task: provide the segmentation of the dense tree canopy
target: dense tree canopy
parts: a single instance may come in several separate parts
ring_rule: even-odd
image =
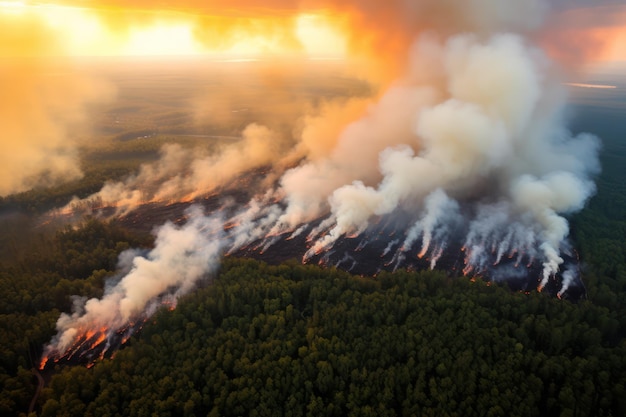
[[[381,274],[377,279],[354,277],[339,271],[296,265],[269,266],[255,261],[230,259],[214,283],[185,298],[174,312],[165,310],[156,316],[126,350],[90,369],[75,367],[58,369],[42,399],[42,415],[209,415],[213,416],[274,415],[332,415],[569,416],[618,416],[626,414],[626,346],[620,336],[620,317],[587,301],[579,304],[561,302],[538,293],[525,295],[465,279],[450,279],[438,272]]]

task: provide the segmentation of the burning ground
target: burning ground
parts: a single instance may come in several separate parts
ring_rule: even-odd
[[[403,74],[370,103],[345,101],[325,103],[315,114],[304,116],[294,139],[257,122],[244,129],[240,140],[216,155],[170,146],[163,149],[161,159],[121,182],[107,183],[100,192],[67,208],[89,205],[93,201],[115,208],[113,217],[126,219],[166,201],[196,201],[178,224],[167,222],[157,230],[154,249],[126,251],[120,258],[120,274],[107,285],[102,299],[78,300],[73,313],[62,315],[57,324],[58,334],[45,349],[44,360],[70,356],[97,341],[104,349],[115,345],[128,328],[150,316],[163,302],[174,307],[177,299],[215,272],[223,255],[247,255],[278,261],[292,257],[367,274],[399,268],[442,268],[456,275],[480,276],[493,281],[505,281],[520,290],[548,288],[554,294],[578,299],[583,292],[575,251],[569,246],[567,215],[581,209],[596,189],[591,178],[599,172],[598,139],[588,134],[572,135],[566,127],[565,94],[556,69],[529,36],[538,24],[542,2],[530,2],[536,7],[481,14],[481,18],[437,25],[435,18],[425,32],[405,22],[413,40],[406,45],[408,60]],[[452,16],[462,16],[466,9],[491,11],[491,1],[447,5]]]

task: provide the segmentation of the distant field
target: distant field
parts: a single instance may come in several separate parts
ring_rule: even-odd
[[[237,136],[247,124],[254,122],[266,124],[273,128],[291,124],[307,110],[315,108],[321,101],[330,99],[369,96],[373,90],[367,83],[347,76],[338,64],[328,63],[310,63],[306,66],[287,66],[281,70],[262,62],[225,62],[199,61],[179,62],[139,61],[130,66],[117,65],[110,63],[97,65],[90,64],[91,70],[117,87],[117,97],[113,102],[95,109],[93,116],[94,131],[107,138],[120,141],[126,141],[158,135],[192,135]]]

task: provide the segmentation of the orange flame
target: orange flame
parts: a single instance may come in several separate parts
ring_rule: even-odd
[[[39,367],[39,370],[43,370],[44,369],[46,365],[49,360],[49,358],[47,355],[42,357]]]
[[[99,335],[95,341],[93,341],[89,349],[93,349],[98,346],[105,341],[107,337],[107,332],[106,334],[107,329],[108,328],[104,327],[100,329],[99,334]]]

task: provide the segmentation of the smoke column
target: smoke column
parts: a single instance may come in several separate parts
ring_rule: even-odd
[[[572,135],[564,124],[565,95],[556,71],[544,53],[530,42],[528,34],[540,24],[545,4],[539,1],[519,2],[476,0],[452,2],[421,1],[392,3],[397,6],[383,13],[370,2],[351,1],[337,8],[352,7],[357,19],[371,18],[364,26],[376,34],[380,25],[398,19],[398,24],[385,27],[403,29],[403,36],[413,39],[400,62],[407,62],[403,74],[360,117],[345,125],[325,152],[307,152],[311,137],[304,138],[295,148],[299,160],[290,152],[278,153],[279,179],[242,208],[230,208],[226,222],[193,211],[182,228],[165,225],[158,231],[155,249],[146,256],[135,256],[131,270],[109,289],[102,300],[89,300],[72,315],[63,315],[57,324],[59,333],[47,348],[46,356],[63,356],[89,328],[107,327],[114,330],[149,314],[153,305],[164,297],[175,298],[191,289],[197,280],[215,270],[222,252],[233,253],[252,244],[261,253],[280,241],[296,241],[298,236],[306,236],[307,247],[302,248],[304,262],[319,256],[328,258],[338,243],[350,238],[362,239],[359,248],[368,244],[380,222],[392,222],[399,232],[387,241],[383,255],[390,258],[388,264],[397,267],[408,257],[428,258],[432,268],[449,251],[462,250],[464,260],[463,273],[503,280],[529,274],[529,265],[539,264],[537,283],[539,291],[564,268],[569,228],[565,215],[580,210],[596,189],[590,177],[599,171],[598,152],[599,140],[590,134]],[[195,167],[153,194],[174,199],[176,190],[198,183],[198,175],[240,154],[239,172],[269,162],[267,153],[254,162],[254,156],[228,151],[221,156],[197,159],[184,165]],[[144,167],[139,175],[121,184],[108,184],[98,197],[114,205],[124,200],[116,196],[142,192],[142,175],[159,177],[160,165],[171,167],[173,149],[158,164]],[[260,144],[273,133],[258,125],[246,133],[247,140]],[[575,275],[567,266],[559,296],[575,284]],[[316,126],[302,130],[309,135],[326,130],[317,128],[326,121],[324,114],[308,120]],[[211,190],[208,177],[195,196]],[[285,171],[285,160],[301,161]],[[94,313],[106,304],[107,315]],[[350,262],[347,253],[340,262]]]

